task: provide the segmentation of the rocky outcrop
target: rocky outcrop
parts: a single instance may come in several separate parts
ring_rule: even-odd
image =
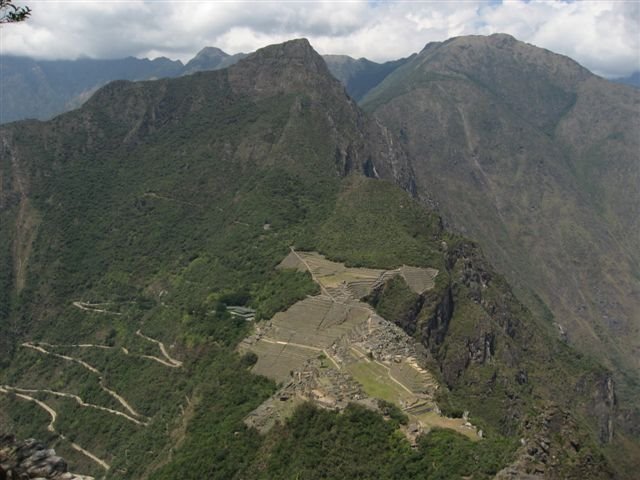
[[[614,422],[617,412],[617,401],[615,393],[615,384],[612,376],[610,372],[603,372],[598,375],[592,376],[586,376],[580,379],[576,386],[576,391],[588,397],[589,401],[587,407],[589,415],[597,422],[598,436],[599,443],[608,444],[613,441],[614,431]]]
[[[13,435],[0,435],[0,480],[26,480],[30,479],[73,480],[93,480],[93,477],[79,475],[68,472],[68,466],[65,460],[56,455],[55,449],[47,448],[44,444],[33,439],[18,442]]]
[[[499,472],[495,478],[496,480],[535,479],[562,479],[566,478],[595,479],[606,479],[615,478],[614,474],[607,466],[590,441],[588,437],[581,432],[571,413],[555,405],[550,405],[536,415],[532,415],[526,418],[523,423],[522,434],[516,460]]]
[[[422,341],[425,346],[433,350],[443,343],[448,330],[450,321],[453,316],[454,305],[452,291],[448,285],[444,292],[435,292],[431,295],[428,294],[424,303],[429,309],[429,304],[436,304],[431,309],[432,313],[430,314],[422,329],[421,334]]]

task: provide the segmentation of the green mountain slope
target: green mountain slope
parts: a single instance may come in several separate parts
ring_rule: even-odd
[[[448,224],[475,239],[533,309],[542,299],[551,309],[560,334],[582,350],[599,356],[615,369],[623,411],[617,423],[622,430],[637,437],[638,402],[640,330],[640,226],[639,167],[640,95],[637,90],[614,84],[593,75],[568,58],[519,42],[506,34],[486,37],[462,37],[428,45],[417,57],[394,72],[362,101],[365,109],[373,113],[400,138],[412,156],[418,194],[428,195],[438,206]]]
[[[380,63],[373,62],[365,58],[355,59],[345,55],[324,55],[323,57],[329,69],[334,76],[344,84],[348,94],[358,102],[372,89],[397,68],[401,66],[415,56],[415,54],[409,57],[397,60]]]
[[[28,118],[48,119],[57,114],[79,107],[100,87],[111,81],[118,79],[127,80],[140,80],[176,76],[183,70],[182,62],[161,58],[152,60],[129,57],[124,59],[104,60],[87,59],[47,61],[39,61],[24,57],[2,55],[0,59],[0,81],[3,86],[3,94],[0,100],[0,124]]]
[[[602,454],[616,410],[609,372],[556,339],[553,325],[520,304],[505,281],[495,273],[474,244],[443,229],[439,216],[406,193],[415,190],[409,159],[386,129],[359,110],[305,39],[261,49],[228,69],[151,82],[114,82],[99,90],[82,108],[46,122],[22,122],[1,127],[0,206],[1,317],[0,430],[40,438],[69,460],[74,470],[112,478],[337,478],[490,477],[502,469],[523,473],[543,472],[549,478],[611,478],[613,468]],[[387,421],[377,412],[353,405],[340,414],[304,404],[283,424],[262,436],[242,420],[277,389],[273,382],[248,372],[256,358],[238,353],[235,346],[252,331],[252,323],[231,314],[226,306],[248,305],[264,320],[318,290],[309,275],[275,269],[292,247],[321,253],[352,266],[395,268],[404,264],[439,269],[435,289],[415,297],[403,284],[384,283],[368,301],[425,346],[433,375],[441,381],[440,408],[456,415],[467,409],[485,438],[474,443],[447,430],[427,432],[413,450],[398,429],[403,416],[387,406]]]
[[[0,123],[4,123],[31,118],[46,120],[56,115],[79,107],[85,102],[101,87],[114,80],[131,80],[135,81],[174,77],[198,72],[226,68],[247,55],[243,54],[230,55],[214,47],[205,47],[185,65],[179,61],[173,61],[166,58],[157,58],[153,60],[130,57],[119,59],[35,60],[30,58],[6,55],[0,56],[0,80],[6,93],[0,98]]]

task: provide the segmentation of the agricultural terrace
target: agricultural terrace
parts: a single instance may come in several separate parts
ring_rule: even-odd
[[[253,352],[258,356],[252,372],[275,380],[282,385],[282,389],[247,417],[247,423],[264,431],[293,411],[292,405],[306,399],[324,407],[343,409],[350,401],[373,405],[372,399],[381,399],[396,405],[424,431],[436,426],[453,429],[473,439],[479,438],[475,429],[466,420],[443,418],[433,398],[438,387],[437,380],[421,365],[419,348],[406,333],[392,323],[376,314],[372,307],[360,300],[389,279],[399,274],[416,294],[434,287],[435,269],[405,266],[392,270],[347,267],[343,264],[331,261],[316,252],[298,252],[293,249],[277,268],[308,271],[321,290],[320,294],[300,301],[271,319],[257,324],[254,332],[239,345],[240,352]]]

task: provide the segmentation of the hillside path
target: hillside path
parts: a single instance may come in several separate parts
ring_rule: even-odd
[[[137,417],[144,418],[144,416],[139,413],[121,396],[116,392],[106,387],[102,373],[96,368],[80,359],[48,351],[40,346],[32,344],[31,342],[24,342],[21,346],[35,350],[47,355],[55,356],[56,357],[79,364],[88,370],[98,375],[100,387],[111,396],[117,400],[121,405],[133,415]]]
[[[48,413],[51,419],[47,427],[47,430],[70,444],[72,448],[86,456],[106,470],[110,470],[110,465],[76,443],[71,441],[65,436],[57,431],[55,428],[55,423],[57,419],[57,412],[47,404],[31,396],[8,389],[4,386],[0,386],[0,393],[10,394],[11,393],[24,400],[33,402]]]

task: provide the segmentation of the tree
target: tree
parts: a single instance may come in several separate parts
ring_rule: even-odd
[[[20,22],[26,20],[31,14],[31,9],[27,6],[19,7],[13,4],[13,0],[0,0],[0,24]]]

